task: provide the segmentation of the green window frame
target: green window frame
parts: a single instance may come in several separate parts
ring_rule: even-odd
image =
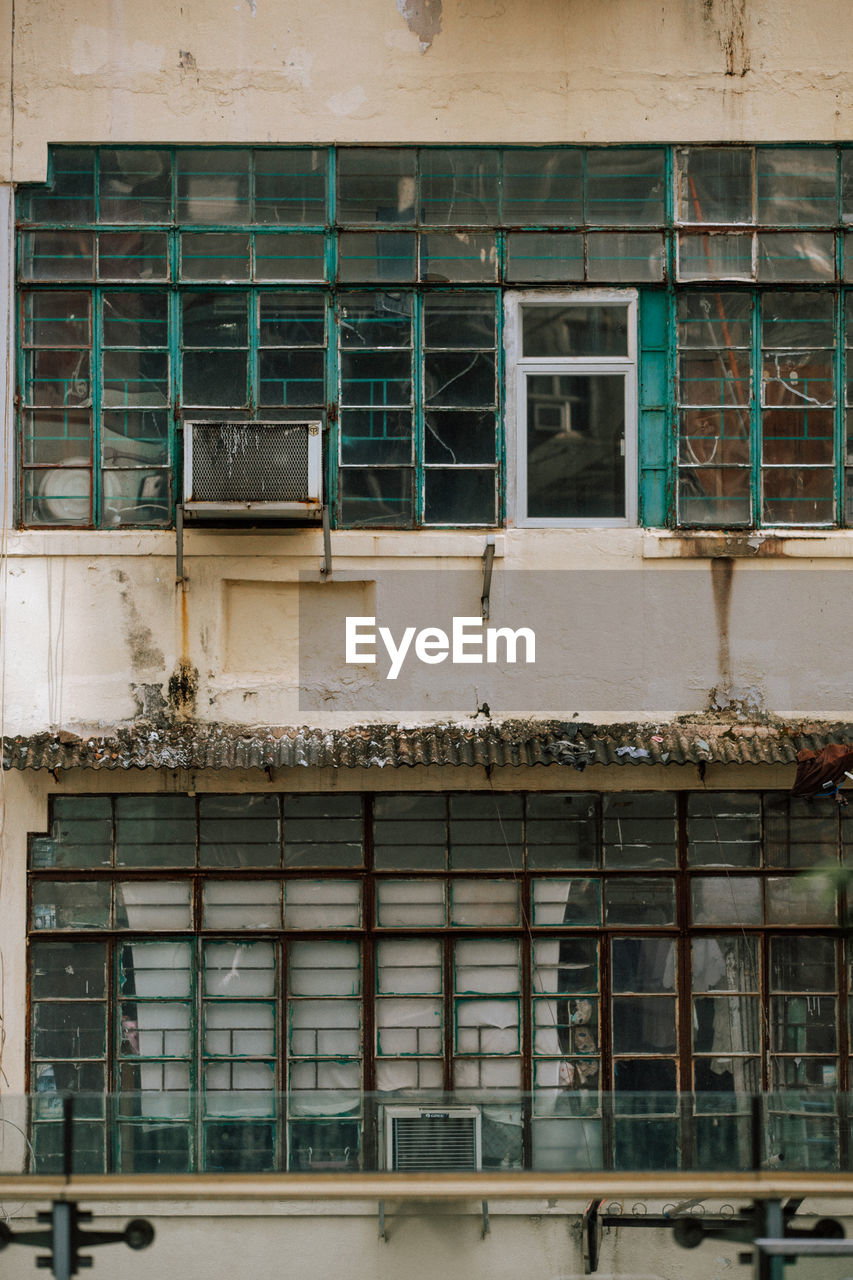
[[[325,422],[327,492],[334,524],[345,527],[493,526],[506,520],[506,454],[514,448],[514,423],[505,424],[503,306],[497,305],[494,339],[464,331],[462,320],[505,292],[634,287],[638,296],[638,517],[643,526],[828,527],[848,523],[846,336],[841,334],[845,282],[853,277],[853,148],[850,144],[637,146],[472,146],[50,147],[48,182],[17,190],[19,317],[19,522],[26,527],[169,527],[181,492],[181,430],[188,408],[236,421],[298,417],[306,407]],[[748,460],[717,461],[735,449],[733,419],[684,424],[689,403],[678,375],[680,310],[694,293],[755,297],[749,348],[753,379],[748,409]],[[758,374],[774,350],[763,337],[764,310],[778,293],[839,299],[833,332],[834,398],[812,406],[811,421],[794,426],[796,404],[762,403]],[[369,403],[344,402],[345,366],[353,360],[343,312],[357,295],[411,298],[411,385],[404,403],[373,400],[404,391],[392,375],[360,380]],[[300,296],[323,298],[327,316],[323,342],[294,323],[263,313],[279,297],[298,310]],[[209,338],[187,343],[186,319],[217,295],[224,299]],[[462,314],[448,347],[430,315],[456,305]],[[391,344],[368,349],[392,374],[401,352]],[[798,389],[818,374],[799,359]],[[494,361],[493,391],[482,381],[486,358]],[[724,487],[703,496],[702,479]],[[716,441],[714,462],[699,458]]]

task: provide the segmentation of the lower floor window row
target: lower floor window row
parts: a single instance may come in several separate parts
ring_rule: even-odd
[[[782,1096],[767,1134],[768,1156],[786,1144],[790,1163],[834,1168],[842,1142],[833,1110],[836,1091],[849,1085],[848,978],[853,959],[840,939],[808,932],[594,933],[561,929],[546,936],[398,934],[374,938],[259,936],[61,938],[42,934],[31,941],[31,1077],[34,1160],[42,1171],[62,1167],[62,1093],[76,1094],[76,1163],[80,1170],[175,1171],[192,1168],[239,1170],[376,1167],[382,1162],[380,1113],[391,1104],[446,1096],[481,1107],[483,1166],[555,1168],[650,1167],[687,1158],[677,1130],[689,1102],[691,1160],[706,1167],[749,1160],[749,1095],[766,1089]]]

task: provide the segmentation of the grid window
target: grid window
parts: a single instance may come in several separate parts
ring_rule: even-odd
[[[710,1169],[751,1159],[748,1094],[768,1089],[767,1153],[788,1148],[811,1168],[834,1168],[841,1134],[824,1105],[829,1092],[847,1086],[848,998],[834,868],[850,863],[848,822],[833,803],[805,805],[781,793],[703,792],[690,793],[507,793],[55,796],[46,832],[30,837],[30,1059],[35,1161],[46,1172],[62,1163],[61,1092],[79,1095],[78,1168],[94,1171],[267,1170],[367,1167],[377,1158],[371,1109],[385,1098],[440,1098],[449,1090],[482,1107],[491,1163],[551,1168],[668,1167],[682,1156]],[[679,1088],[693,1091],[687,1111],[676,1097]]]

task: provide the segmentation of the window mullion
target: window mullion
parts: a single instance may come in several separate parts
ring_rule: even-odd
[[[102,516],[101,423],[103,367],[103,289],[97,285],[93,290],[93,318],[91,364],[92,436],[92,463],[91,526],[102,528]]]
[[[260,394],[259,381],[259,291],[255,288],[249,288],[248,293],[248,407],[250,418],[258,419],[259,413]]]
[[[752,349],[751,353],[752,375],[750,420],[751,426],[751,525],[758,528],[762,523],[763,463],[762,434],[763,366],[762,361],[761,296],[758,290],[752,290]]]
[[[424,464],[424,416],[423,393],[424,386],[423,369],[424,350],[423,331],[423,297],[420,289],[415,289],[413,295],[412,322],[412,359],[413,433],[415,501],[414,506],[416,526],[421,526],[424,521],[425,487]]]
[[[839,288],[836,298],[834,345],[835,363],[835,420],[834,439],[835,443],[834,460],[835,523],[843,527],[846,522],[846,493],[845,476],[847,447],[846,440],[846,377],[847,369],[845,319],[846,300],[844,290]],[[843,253],[843,232],[838,237],[838,275],[841,279],[841,260]]]

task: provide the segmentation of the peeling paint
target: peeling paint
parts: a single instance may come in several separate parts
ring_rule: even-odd
[[[718,638],[718,664],[721,686],[724,691],[730,689],[732,682],[729,624],[733,575],[735,562],[730,557],[719,557],[711,560],[710,565],[711,579]]]
[[[190,51],[179,51],[179,58],[178,65],[181,70],[193,70],[197,69],[196,59]]]
[[[418,38],[421,51],[426,52],[431,46],[435,38],[441,32],[442,0],[397,0],[397,8],[409,28]]]

